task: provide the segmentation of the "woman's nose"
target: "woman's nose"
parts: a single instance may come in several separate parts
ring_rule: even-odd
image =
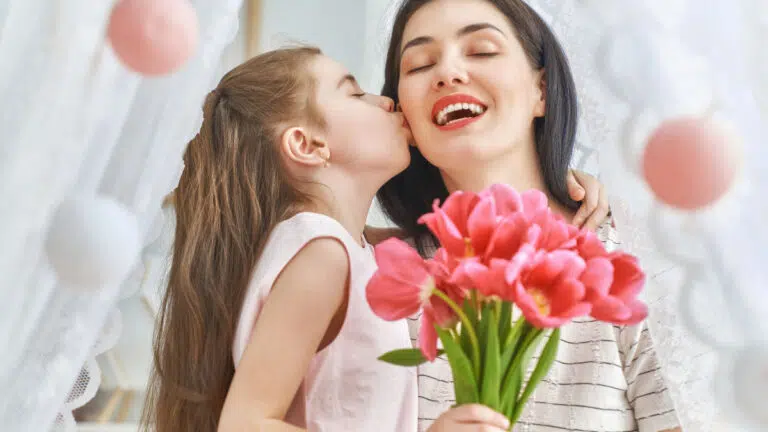
[[[447,86],[453,86],[463,84],[467,84],[469,80],[468,75],[465,68],[455,62],[448,62],[444,61],[443,63],[437,66],[435,72],[436,72],[433,84],[433,89],[441,89]]]

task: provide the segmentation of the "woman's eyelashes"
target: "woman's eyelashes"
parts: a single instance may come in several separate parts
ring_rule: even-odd
[[[426,65],[413,68],[407,71],[407,74],[411,74],[416,73],[427,70],[428,69],[435,65],[433,64],[428,64],[430,65]]]
[[[481,58],[490,58],[499,55],[499,52],[491,51],[487,52],[478,52],[467,54],[468,57]],[[425,71],[434,66],[437,63],[431,63],[425,65],[412,68],[407,70],[405,74],[411,74],[420,72]]]
[[[468,56],[473,57],[482,57],[480,58],[487,57],[493,57],[498,55],[500,53],[496,52],[476,52],[478,53],[473,53]]]

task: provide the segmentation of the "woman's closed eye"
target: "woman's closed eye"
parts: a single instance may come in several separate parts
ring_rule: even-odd
[[[485,37],[473,40],[465,46],[466,52],[469,57],[493,57],[500,54],[502,49],[501,43],[495,40],[496,36],[494,33],[493,38],[487,38]]]
[[[417,73],[423,71],[425,71],[435,65],[433,64],[427,64],[429,65],[420,66],[413,68],[409,69],[406,73],[408,74]]]

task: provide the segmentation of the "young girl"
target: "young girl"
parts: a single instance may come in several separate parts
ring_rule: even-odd
[[[177,225],[169,283],[162,306],[155,343],[155,368],[144,413],[144,426],[160,432],[201,431],[415,431],[418,414],[415,370],[390,366],[376,359],[386,351],[408,346],[410,341],[406,322],[389,323],[374,317],[365,300],[364,287],[375,268],[371,247],[363,237],[366,216],[377,189],[409,164],[407,124],[390,99],[364,93],[350,74],[340,65],[310,47],[272,51],[252,59],[228,73],[205,101],[202,129],[189,144],[184,156],[185,167],[175,194]],[[506,430],[504,417],[478,405],[450,409],[434,423],[432,431]]]

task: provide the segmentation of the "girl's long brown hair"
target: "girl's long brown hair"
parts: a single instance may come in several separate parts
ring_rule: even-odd
[[[240,310],[253,268],[260,255],[269,234],[276,224],[293,214],[307,199],[287,173],[276,145],[282,128],[290,122],[306,122],[319,126],[324,125],[314,100],[315,82],[309,62],[321,52],[314,48],[294,48],[274,51],[255,57],[226,74],[204,102],[202,129],[188,145],[184,155],[184,169],[173,197],[177,222],[169,277],[156,328],[154,347],[154,365],[142,418],[143,429],[164,432],[215,431],[234,372],[232,345]]]

